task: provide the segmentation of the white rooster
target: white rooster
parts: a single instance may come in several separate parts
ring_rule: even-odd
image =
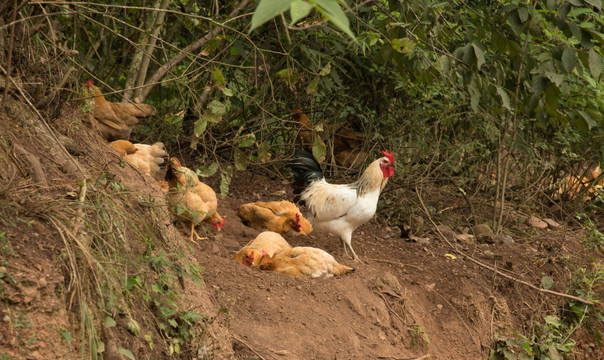
[[[310,212],[308,219],[316,230],[323,231],[339,236],[342,242],[345,253],[348,257],[347,245],[351,250],[354,261],[360,261],[351,245],[352,235],[354,230],[371,219],[375,214],[379,196],[389,179],[394,173],[395,162],[394,153],[383,151],[384,156],[376,160],[369,165],[357,181],[351,184],[331,184],[326,181],[319,165],[311,153],[304,151],[296,151],[291,166],[294,176],[294,193],[301,193],[300,199],[304,201]]]

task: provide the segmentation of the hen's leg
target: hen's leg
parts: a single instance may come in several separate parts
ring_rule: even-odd
[[[195,223],[191,222],[191,230],[190,241],[196,244],[197,244],[195,240],[193,240],[193,235],[195,235],[197,241],[198,240],[207,240],[207,238],[206,237],[202,237],[196,232],[195,227]]]

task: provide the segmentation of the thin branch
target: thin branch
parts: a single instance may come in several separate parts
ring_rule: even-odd
[[[210,31],[204,36],[188,46],[181,52],[172,58],[159,68],[149,79],[145,84],[145,89],[141,92],[139,100],[143,102],[151,91],[154,85],[158,83],[168,72],[186,58],[187,54],[197,50],[210,40],[214,38],[223,30],[223,26],[219,26]],[[226,18],[231,18],[235,16],[247,6],[250,0],[243,0]]]
[[[446,242],[456,253],[482,267],[490,270],[501,276],[522,284],[534,290],[544,293],[566,298],[590,305],[596,305],[595,303],[578,297],[567,294],[544,289],[538,287],[528,282],[504,273],[489,265],[483,263],[471,257],[455,246],[444,236],[431,216],[423,201],[420,190],[416,187],[415,189],[420,203],[425,214],[434,227],[440,238]]]

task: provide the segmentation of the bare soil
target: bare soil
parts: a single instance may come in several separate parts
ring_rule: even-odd
[[[188,226],[169,220],[163,225],[179,232],[180,246],[188,247],[189,260],[204,268],[202,286],[186,282],[180,293],[181,306],[203,312],[213,321],[199,324],[199,337],[177,357],[195,359],[487,359],[496,339],[513,337],[514,330],[526,334],[547,315],[558,315],[566,299],[534,290],[516,281],[505,278],[457,253],[450,244],[439,237],[425,216],[422,236],[429,240],[416,242],[401,238],[397,223],[388,224],[390,207],[381,202],[376,217],[353,233],[353,247],[364,263],[356,263],[343,256],[340,240],[329,234],[313,233],[308,236],[285,235],[291,245],[319,247],[334,255],[337,260],[357,270],[352,274],[332,279],[300,279],[243,266],[230,260],[237,250],[260,232],[243,225],[235,213],[240,204],[251,201],[293,199],[287,177],[269,176],[260,169],[235,172],[228,196],[219,202],[219,212],[227,218],[225,229],[218,234],[206,228],[207,239],[191,245],[188,240]],[[2,158],[9,175],[3,176],[2,207],[7,232],[12,255],[3,250],[5,263],[0,265],[0,285],[2,300],[0,326],[0,354],[10,359],[80,359],[80,338],[68,339],[81,328],[65,263],[64,239],[39,212],[51,204],[46,200],[71,197],[79,191],[78,179],[70,176],[35,138],[21,122],[15,121],[12,128],[3,130],[3,142],[17,144],[39,159],[50,187],[42,190],[35,178],[35,168],[30,161],[14,160],[14,153],[8,150]],[[572,273],[579,267],[589,267],[589,258],[603,259],[600,253],[586,251],[580,240],[581,232],[561,221],[563,226],[554,230],[536,230],[522,222],[514,223],[514,244],[488,243],[454,243],[468,256],[537,286],[545,274],[554,280],[553,291],[566,292]],[[53,130],[74,140],[79,150],[70,154],[94,177],[107,170],[131,192],[161,197],[161,193],[154,181],[123,164],[81,120],[82,115],[72,109],[52,124]],[[456,205],[438,219],[453,228],[461,227],[469,213],[462,200],[443,187],[427,187],[422,195],[428,207],[440,210]],[[112,334],[100,334],[106,341],[128,346],[139,360],[169,358],[164,347],[151,348],[144,340],[129,333],[120,321]],[[585,331],[573,335],[577,342],[573,356],[578,359],[602,359],[604,354]],[[133,236],[128,239],[134,259],[142,247],[140,238]],[[418,197],[410,192],[386,192],[382,197],[399,196]],[[206,179],[209,185],[218,190],[219,176]],[[508,218],[526,218],[526,214],[509,210]],[[125,358],[108,348],[104,358]],[[190,159],[184,163],[191,167],[199,166]]]

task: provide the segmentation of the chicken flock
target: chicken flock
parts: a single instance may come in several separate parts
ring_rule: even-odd
[[[292,247],[281,235],[288,233],[307,235],[314,230],[330,233],[339,237],[346,255],[350,249],[353,261],[360,261],[352,246],[352,235],[355,229],[367,222],[375,215],[378,199],[389,179],[394,173],[395,163],[394,154],[386,151],[366,168],[357,181],[350,184],[330,184],[325,178],[320,166],[311,153],[305,150],[297,150],[290,165],[294,178],[294,191],[308,210],[305,217],[297,205],[287,200],[267,202],[259,201],[240,205],[237,213],[243,224],[257,229],[266,230],[250,241],[234,255],[233,260],[247,266],[299,277],[322,278],[343,275],[351,272],[355,269],[338,263],[333,256],[321,249],[310,247]],[[141,119],[155,114],[155,108],[148,104],[115,103],[107,101],[98,87],[90,80],[83,85],[91,98],[92,115],[102,135],[127,163],[156,180],[163,192],[171,212],[179,219],[190,226],[190,241],[195,242],[203,239],[194,228],[202,223],[206,223],[219,232],[225,226],[226,220],[218,212],[218,198],[211,187],[201,182],[196,172],[184,166],[178,158],[169,156],[161,142],[150,145],[133,143],[129,141],[133,128]],[[344,128],[334,132],[334,157],[339,163],[349,167],[364,161],[367,155],[359,149],[360,137],[350,129]],[[304,147],[315,136],[312,121],[297,108],[293,113],[298,125],[298,138]]]

